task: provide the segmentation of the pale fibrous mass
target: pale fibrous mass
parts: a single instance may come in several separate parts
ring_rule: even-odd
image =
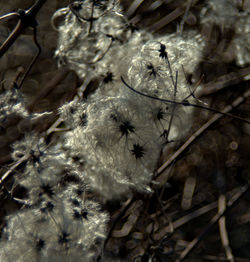
[[[57,10],[52,18],[52,24],[59,33],[58,43],[55,55],[60,65],[64,64],[76,71],[83,83],[87,78],[90,92],[85,99],[79,98],[63,105],[57,112],[67,130],[60,138],[61,143],[48,147],[45,142],[35,134],[27,134],[23,140],[14,144],[12,157],[16,161],[26,161],[26,166],[21,174],[16,176],[16,180],[27,192],[26,197],[20,200],[26,205],[23,210],[9,216],[7,225],[3,232],[5,241],[1,241],[1,261],[33,261],[35,257],[37,261],[93,261],[101,252],[101,243],[105,240],[108,215],[95,200],[89,199],[88,192],[93,192],[102,203],[132,196],[134,192],[147,193],[152,191],[149,186],[162,148],[167,137],[162,133],[168,130],[172,106],[168,111],[166,104],[151,100],[130,91],[121,81],[121,76],[137,90],[150,94],[171,99],[182,100],[188,95],[184,75],[179,72],[177,90],[173,81],[173,74],[183,66],[191,74],[200,60],[204,44],[201,37],[195,32],[185,32],[181,37],[175,34],[157,37],[143,30],[131,30],[117,1],[87,1],[72,1],[67,7]],[[180,107],[175,107],[172,127],[167,135],[170,140],[181,136],[188,123],[190,112],[185,111]],[[16,102],[4,107],[7,114],[18,114],[22,117],[28,116],[28,112],[20,109],[23,102],[13,96]],[[91,83],[95,83],[95,88],[91,88]],[[30,250],[23,253],[21,249]],[[59,17],[62,22],[57,24]],[[10,94],[6,93],[9,100]]]
[[[148,192],[148,185],[157,166],[157,161],[163,145],[178,138],[188,130],[192,109],[176,106],[173,113],[173,106],[158,102],[146,98],[132,92],[121,82],[121,77],[137,90],[158,97],[181,101],[189,95],[185,75],[193,72],[201,58],[204,46],[204,42],[199,34],[194,31],[185,32],[181,35],[173,34],[157,37],[143,30],[131,30],[127,25],[127,20],[121,13],[121,9],[116,1],[94,2],[88,1],[78,2],[56,12],[52,20],[63,15],[65,20],[58,26],[59,34],[58,47],[55,53],[59,61],[66,58],[68,66],[77,71],[80,78],[84,79],[88,76],[89,82],[100,81],[84,101],[71,102],[63,106],[60,110],[64,119],[71,129],[65,136],[64,150],[78,156],[85,163],[80,167],[86,174],[86,180],[90,188],[106,199],[118,199],[135,191]],[[84,115],[84,125],[80,125],[71,120],[78,117]],[[97,6],[91,22],[88,15],[89,7]],[[174,83],[176,71],[178,71],[178,83]],[[171,127],[169,128],[172,113]],[[74,113],[70,109],[74,108]],[[185,68],[185,74],[182,69]]]
[[[74,262],[113,261],[126,261],[124,260],[104,260],[112,254],[102,254],[108,234],[109,213],[103,208],[108,203],[131,198],[136,194],[145,194],[152,193],[151,182],[158,183],[152,180],[159,163],[159,158],[164,146],[171,142],[179,141],[191,126],[193,108],[182,105],[197,101],[194,94],[190,93],[186,76],[193,76],[192,81],[198,81],[193,74],[203,58],[205,42],[197,30],[188,28],[182,32],[157,35],[143,29],[132,30],[127,17],[123,13],[123,9],[117,0],[84,0],[80,1],[70,1],[69,5],[56,11],[51,19],[52,26],[59,32],[55,54],[59,66],[63,65],[75,71],[80,79],[81,85],[74,98],[60,107],[55,114],[61,128],[53,127],[60,133],[56,138],[58,143],[53,142],[54,136],[46,132],[47,140],[33,132],[26,132],[22,139],[12,144],[12,159],[18,168],[11,185],[15,189],[18,185],[25,189],[25,196],[13,198],[23,208],[6,216],[6,225],[2,230],[0,245],[0,262],[52,261]],[[29,120],[30,126],[36,120],[51,113],[31,114],[25,108],[25,103],[17,91],[6,90],[0,97],[0,121],[4,122],[10,116]],[[241,55],[249,48],[240,36],[240,30],[249,31],[248,25],[235,30],[239,33],[232,45],[239,49],[236,63],[241,66],[249,62],[249,57]],[[211,0],[202,11],[201,23],[209,23],[217,14],[215,10],[223,8],[222,4]],[[215,18],[216,24],[227,20],[229,15],[232,25],[235,21],[240,25],[250,19],[243,15],[237,19],[233,3],[228,9],[231,13]],[[149,96],[172,101],[171,103],[150,99]],[[143,237],[135,234],[135,241],[142,241]],[[228,0],[221,1],[228,5]],[[140,93],[133,92],[132,88]]]

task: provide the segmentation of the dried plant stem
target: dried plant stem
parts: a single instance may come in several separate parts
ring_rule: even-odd
[[[192,1],[194,0],[188,0],[188,1],[185,12],[182,19],[180,24],[180,28],[179,31],[181,35],[182,33],[184,28],[184,24],[189,12],[190,8],[192,4]]]
[[[1,44],[0,51],[0,58],[4,55],[20,35],[27,27],[34,27],[36,22],[35,18],[38,12],[46,1],[47,0],[37,0],[35,4],[29,9],[25,11],[23,15],[21,15],[17,12],[18,13],[11,13],[12,16],[15,15],[19,17],[19,20],[16,26],[12,32],[2,45]],[[9,15],[4,16],[7,18],[8,16]]]
[[[148,28],[148,30],[155,32],[156,32],[168,24],[173,21],[180,16],[185,12],[185,9],[183,7],[179,7],[167,15],[165,16],[161,19]]]
[[[250,95],[250,90],[249,92],[247,91],[241,96],[234,101],[231,105],[229,105],[222,110],[222,111],[212,108],[202,105],[198,104],[194,104],[190,103],[189,102],[184,100],[182,101],[176,101],[168,99],[165,99],[150,95],[146,94],[135,89],[128,84],[126,82],[122,76],[121,75],[121,79],[125,86],[134,92],[140,95],[148,98],[166,103],[175,104],[177,105],[188,106],[205,110],[216,113],[216,115],[220,116],[219,119],[223,114],[223,116],[227,116],[233,118],[233,119],[237,119],[244,122],[248,124],[250,124],[250,121],[240,117],[233,115],[229,113],[232,109],[233,108],[237,106],[242,102]],[[238,99],[242,99],[243,97],[243,100],[238,104],[237,103]],[[238,105],[234,105],[235,104],[236,104]]]
[[[140,200],[136,200],[138,201],[133,202],[133,204],[131,200],[131,206],[129,211],[129,215],[127,221],[125,222],[120,230],[113,230],[112,233],[112,237],[119,238],[121,238],[127,236],[130,232],[134,226],[138,219],[141,213],[142,208],[143,206],[143,202]]]
[[[5,181],[14,170],[25,161],[28,160],[24,157],[22,158],[12,166],[10,167],[6,173],[4,173],[4,174],[0,179],[0,188],[1,188]]]
[[[217,113],[207,122],[190,137],[174,154],[156,171],[156,177],[158,177],[177,157],[179,157],[182,152],[199,136],[210,126],[218,120],[224,115]],[[234,100],[232,104],[225,107],[222,111],[222,113],[227,113],[231,111],[234,108],[241,104],[250,94],[250,90],[248,90],[241,96]]]
[[[183,14],[184,14],[184,22],[190,8],[195,5],[198,1],[196,0],[192,0],[191,2],[190,0],[186,7],[185,4],[179,7],[178,7],[170,13],[162,18],[147,29],[154,31],[152,32],[156,32],[161,29],[165,26],[179,17]],[[184,0],[183,2],[185,2]]]
[[[227,206],[227,210],[225,207],[225,210],[221,213],[218,212],[210,221],[209,223],[196,238],[192,240],[180,255],[178,259],[174,262],[180,262],[184,260],[191,251],[203,238],[206,234],[211,228],[214,225],[218,222],[220,218],[224,216],[226,211],[236,203],[248,189],[249,187],[250,181],[248,181],[248,183],[244,186],[240,187],[237,193],[228,201]]]
[[[130,23],[135,24],[139,22],[145,17],[149,14],[154,11],[162,5],[162,0],[157,0],[155,1],[148,7],[146,12],[142,13],[139,13],[137,14],[129,20]]]
[[[231,248],[230,248],[228,235],[226,227],[226,220],[225,216],[222,216],[218,221],[220,233],[222,244],[225,250],[226,256],[228,261],[233,262],[235,261]],[[226,198],[225,194],[223,194],[219,196],[218,203],[218,213],[222,213],[225,212],[226,208]]]
[[[231,86],[231,85],[240,83],[246,76],[250,76],[250,67],[248,67],[246,68],[240,69],[239,71],[230,73],[219,77],[213,81],[209,82],[208,83],[203,85],[202,90],[201,90],[196,93],[196,97],[200,98],[200,97],[208,95],[213,94],[225,88],[226,87]]]
[[[157,241],[163,238],[166,234],[171,232],[174,228],[174,230],[182,226],[195,218],[196,218],[216,208],[217,207],[217,203],[216,201],[203,207],[183,217],[171,223],[173,224],[165,227],[158,232],[155,233],[153,237],[155,241],[156,240]]]
[[[12,17],[18,17],[18,14],[14,12],[4,15],[0,16],[0,21],[6,19],[8,19]]]
[[[133,15],[138,7],[145,1],[143,0],[134,0],[132,4],[130,6],[126,13],[126,16],[129,17]]]

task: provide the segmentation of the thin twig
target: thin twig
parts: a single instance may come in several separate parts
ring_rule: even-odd
[[[216,115],[219,115],[219,119],[222,115],[242,121],[248,124],[250,124],[250,121],[247,120],[242,118],[228,113],[233,108],[237,106],[238,105],[234,105],[236,101],[237,100],[242,98],[244,99],[240,102],[242,103],[250,94],[250,91],[246,91],[243,95],[236,99],[232,104],[232,105],[227,106],[221,111],[208,107],[202,105],[194,104],[191,103],[187,101],[175,101],[167,99],[163,99],[158,97],[146,94],[137,90],[136,90],[126,83],[126,82],[122,76],[121,75],[121,79],[125,86],[127,87],[134,92],[142,96],[147,97],[154,100],[161,101],[167,103],[175,104],[185,106],[189,106],[202,109],[216,113]],[[227,109],[230,108],[230,110]]]
[[[110,37],[110,42],[107,48],[96,60],[91,62],[85,61],[85,63],[91,65],[91,64],[95,64],[103,59],[106,54],[107,54],[113,43],[114,39],[113,37],[107,35],[107,37]]]
[[[172,125],[175,114],[174,114],[176,107],[176,105],[174,105],[172,109],[171,116],[169,122],[167,133],[166,140],[168,143],[168,139],[169,135]],[[175,83],[173,79],[174,91],[174,101],[176,98],[177,88],[178,72],[177,70],[176,73],[176,78]],[[168,59],[167,60],[168,62]],[[169,65],[170,67],[170,64]],[[172,72],[171,73],[172,75]]]
[[[130,206],[128,211],[128,218],[126,222],[125,222],[120,230],[112,230],[112,237],[119,238],[121,238],[127,236],[131,231],[139,217],[140,217],[141,211],[143,207],[143,201],[141,200],[133,201],[133,198],[129,204]]]
[[[170,233],[173,233],[174,231],[174,226],[171,218],[170,215],[165,212],[164,205],[163,205],[160,197],[157,191],[156,192],[156,196],[158,200],[160,206],[160,210],[161,214],[160,212],[159,217],[162,213],[163,215],[167,220],[169,224]]]
[[[223,114],[219,114],[217,113],[207,122],[192,135],[176,152],[156,171],[156,178],[183,152],[195,139],[199,136],[211,125],[218,120],[223,116]],[[225,107],[222,112],[225,113],[229,112],[234,108],[241,104],[250,94],[250,90],[248,90],[241,96],[234,100],[232,104]],[[247,121],[248,123],[250,122],[248,121]]]
[[[195,85],[194,89],[192,90],[189,84],[187,85],[189,90],[189,94],[190,93],[185,99],[184,97],[184,101],[190,98],[191,97],[193,97],[197,102],[202,103],[204,103],[196,97],[195,93],[197,89],[202,81],[204,77],[204,74],[203,74]],[[183,65],[180,66],[182,66],[182,70],[184,74],[187,84],[188,82],[187,74],[186,73]]]
[[[129,198],[124,204],[115,216],[113,217],[112,222],[110,226],[109,231],[103,245],[103,249],[105,249],[106,246],[108,241],[110,238],[115,227],[118,222],[123,216],[125,213],[134,202],[135,200],[135,198]]]
[[[6,19],[8,19],[12,17],[19,17],[19,15],[15,12],[10,13],[5,15],[0,16],[0,21]]]
[[[0,58],[3,56],[16,40],[24,30],[28,27],[33,27],[33,29],[36,25],[36,16],[38,12],[47,0],[37,0],[36,2],[30,9],[26,10],[22,10],[18,12],[14,13],[10,13],[12,14],[16,14],[19,18],[19,20],[16,26],[12,32],[1,46],[0,49]]]
[[[91,17],[89,25],[88,35],[90,35],[92,29],[93,23],[94,19],[93,21],[94,10],[95,0],[93,0],[91,10]]]
[[[5,181],[14,170],[24,162],[28,159],[25,157],[24,157],[22,158],[12,166],[8,169],[8,170],[0,179],[0,189]]]

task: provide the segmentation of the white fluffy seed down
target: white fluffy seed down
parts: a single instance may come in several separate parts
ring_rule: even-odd
[[[199,35],[195,32],[183,33],[182,37],[175,34],[155,38],[151,33],[143,31],[133,31],[127,26],[126,21],[117,11],[118,7],[112,8],[113,1],[109,1],[105,11],[96,10],[95,16],[99,18],[92,23],[91,32],[88,31],[90,24],[87,20],[89,8],[83,9],[78,5],[77,13],[69,8],[59,10],[54,17],[54,21],[58,16],[65,15],[65,22],[59,26],[59,41],[56,56],[78,72],[79,76],[84,79],[88,78],[89,83],[95,86],[88,96],[87,100],[70,103],[62,107],[59,111],[65,122],[72,130],[65,135],[66,142],[65,149],[69,156],[77,156],[82,162],[80,167],[86,175],[86,179],[91,189],[102,196],[104,200],[119,198],[124,195],[128,195],[135,191],[151,191],[148,186],[157,167],[157,162],[163,145],[168,142],[177,139],[188,130],[192,109],[160,102],[138,95],[127,88],[121,80],[121,76],[133,88],[146,94],[176,101],[182,101],[191,94],[184,75],[192,74],[201,59],[204,43]],[[170,129],[169,122],[173,122]]]
[[[73,101],[62,106],[58,111],[64,125],[71,130],[60,137],[57,146],[48,146],[35,135],[31,134],[13,146],[13,161],[25,161],[25,166],[15,182],[26,189],[27,195],[21,199],[14,199],[25,205],[21,211],[6,217],[7,225],[3,231],[0,246],[0,260],[4,262],[15,261],[19,262],[28,261],[82,261],[87,262],[96,261],[107,233],[106,228],[108,216],[93,199],[93,195],[103,202],[132,196],[133,192],[151,192],[149,185],[157,165],[161,150],[164,145],[180,137],[189,128],[191,108],[187,109],[180,105],[153,100],[129,90],[128,86],[151,96],[181,102],[191,94],[186,82],[185,74],[192,74],[202,57],[204,43],[196,32],[185,33],[181,36],[171,35],[156,37],[142,30],[133,31],[123,17],[115,0],[94,2],[88,1],[75,1],[68,7],[58,10],[51,19],[59,34],[58,46],[55,54],[61,64],[65,64],[76,71],[86,85],[81,87],[89,95],[83,99],[82,93]],[[19,111],[14,106],[19,106],[19,102],[4,111],[5,113]],[[64,22],[56,27],[56,20],[64,16]],[[93,16],[94,20],[90,23],[92,9],[94,4]],[[25,110],[19,114],[28,114]]]

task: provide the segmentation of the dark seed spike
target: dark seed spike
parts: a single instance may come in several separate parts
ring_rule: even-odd
[[[78,220],[82,218],[82,216],[78,211],[74,209],[73,212],[73,217]]]
[[[160,58],[166,59],[167,57],[166,46],[165,45],[161,43],[160,45],[160,49],[158,50],[160,54],[159,55]]]
[[[159,136],[162,137],[166,139],[168,136],[168,130],[164,129],[163,133]]]
[[[145,152],[144,148],[138,144],[134,144],[133,147],[132,151],[131,149],[132,155],[134,155],[136,159],[142,158],[144,156]]]
[[[118,120],[117,116],[115,114],[111,114],[110,117],[113,121],[117,122]]]
[[[52,211],[54,207],[53,203],[49,201],[46,205],[46,208],[50,211]]]
[[[73,183],[71,184],[76,184],[80,183],[80,181],[79,177],[76,176],[78,175],[68,172],[69,171],[64,171],[65,173],[64,172],[61,180],[60,183],[62,186],[66,186],[68,184]],[[75,156],[71,159],[75,162],[79,161],[81,159],[79,157]]]
[[[83,114],[81,114],[79,118],[80,118],[80,121],[83,126],[86,126],[87,122],[87,116],[84,112]]]
[[[35,163],[39,163],[40,162],[40,158],[43,154],[43,152],[39,151],[38,155],[34,150],[30,150],[31,161],[35,164]]]
[[[48,201],[45,206],[45,207],[40,208],[40,211],[43,213],[49,212],[53,211],[54,207],[55,207],[52,202]]]
[[[84,192],[84,188],[81,187],[79,188],[75,191],[78,197],[79,196],[80,197]]]
[[[103,80],[105,84],[106,84],[113,81],[114,76],[112,72],[108,72],[106,76],[105,76]]]
[[[122,136],[128,136],[129,132],[134,133],[135,129],[135,128],[129,121],[125,121],[119,126],[119,130],[122,134]]]
[[[43,239],[39,238],[40,239],[37,239],[36,245],[36,249],[37,251],[41,251],[44,247],[45,245],[45,241]]]
[[[163,120],[163,117],[165,113],[164,113],[162,108],[159,108],[158,112],[157,113],[157,120],[160,120],[158,121]]]
[[[80,202],[76,199],[73,199],[72,202],[73,205],[76,206],[80,206]]]
[[[81,215],[84,219],[88,220],[88,213],[86,209],[85,209],[81,211]]]
[[[42,193],[48,195],[46,196],[52,197],[54,195],[54,191],[52,186],[48,184],[44,184],[41,186],[42,192]]]
[[[147,69],[149,70],[149,75],[151,76],[152,74],[155,78],[156,77],[156,73],[157,74],[155,69],[153,65],[150,63],[151,64],[147,65]]]
[[[76,109],[72,107],[71,106],[70,110],[69,110],[71,114],[74,114],[76,111]]]
[[[60,244],[64,244],[68,242],[69,242],[69,238],[68,238],[70,234],[65,231],[61,231],[63,232],[59,235],[58,242]]]
[[[82,8],[82,3],[74,3],[73,2],[72,7],[75,11],[80,11]]]

